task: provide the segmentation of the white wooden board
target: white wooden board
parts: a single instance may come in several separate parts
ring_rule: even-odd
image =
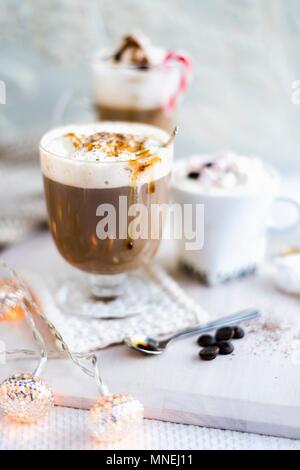
[[[235,355],[219,357],[214,361],[207,363],[199,360],[196,338],[188,338],[174,343],[165,354],[159,357],[145,357],[121,345],[106,349],[99,355],[104,377],[112,390],[128,392],[138,397],[145,405],[147,417],[176,422],[289,437],[300,438],[300,365],[297,357],[298,337],[300,330],[300,300],[286,296],[275,289],[266,272],[261,275],[213,288],[203,287],[195,280],[178,271],[164,260],[175,259],[170,255],[171,245],[166,245],[162,247],[161,260],[181,285],[214,317],[227,314],[251,306],[260,307],[264,314],[264,323],[259,326],[252,324],[247,327],[248,333],[244,339],[235,342]],[[57,404],[88,409],[97,397],[97,391],[94,382],[66,360],[49,361],[44,377],[55,391]],[[55,273],[62,261],[56,253],[49,235],[42,235],[7,251],[4,258],[17,269],[40,273],[51,270]],[[0,339],[5,340],[8,349],[33,346],[27,326],[16,323],[2,324],[0,326]],[[17,371],[31,370],[32,362],[10,362],[0,367],[0,380]]]

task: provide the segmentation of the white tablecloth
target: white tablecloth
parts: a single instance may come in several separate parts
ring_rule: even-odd
[[[113,449],[178,450],[188,449],[199,450],[252,450],[256,449],[263,450],[269,449],[280,450],[300,450],[300,441],[245,433],[205,428],[189,425],[174,424],[152,420],[145,420],[143,426],[135,437],[129,438],[114,445],[106,446],[101,445],[89,437],[85,425],[86,412],[79,410],[56,407],[47,418],[38,424],[24,425],[13,424],[5,419],[0,419],[0,450],[16,449],[25,450],[64,450]]]

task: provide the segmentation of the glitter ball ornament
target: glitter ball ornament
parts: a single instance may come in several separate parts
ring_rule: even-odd
[[[45,416],[46,416],[54,405],[54,400],[51,392],[47,385],[38,377],[23,373],[23,374],[14,375],[5,380],[0,386],[0,406],[7,415],[17,421],[23,423],[30,423],[36,421]]]
[[[128,436],[128,434],[132,432],[142,423],[143,417],[143,405],[136,399],[128,395],[117,393],[116,394],[106,395],[100,398],[97,402],[91,409],[88,415],[87,422],[88,427],[93,437],[102,442],[111,442],[119,440]]]

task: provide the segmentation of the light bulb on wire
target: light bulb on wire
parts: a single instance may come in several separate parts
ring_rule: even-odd
[[[33,373],[27,373],[15,374],[4,380],[0,386],[0,406],[6,415],[18,422],[27,423],[35,422],[48,414],[54,405],[54,401],[52,393],[49,387],[40,377],[41,374],[47,361],[47,353],[44,340],[36,326],[30,311],[31,301],[31,294],[28,298],[28,293],[24,286],[16,274],[7,265],[3,260],[0,260],[0,265],[1,271],[5,271],[6,277],[1,277],[0,290],[0,313],[7,314],[7,310],[16,312],[21,311],[24,313],[26,320],[32,331],[34,338],[40,349],[40,358],[37,366]]]
[[[69,350],[68,346],[54,325],[45,315],[36,302],[30,291],[14,271],[9,268],[4,261],[0,259],[0,265],[8,270],[13,280],[18,286],[18,297],[11,296],[9,302],[2,299],[0,294],[0,306],[18,305],[23,309],[27,321],[32,330],[34,337],[40,348],[41,356],[37,367],[33,374],[24,374],[14,375],[5,380],[0,386],[0,406],[6,414],[18,421],[30,423],[46,415],[51,409],[54,404],[53,394],[40,377],[48,358],[45,343],[33,320],[32,312],[38,314],[47,325],[54,337],[61,350],[65,354],[86,374],[95,379],[99,391],[100,397],[89,412],[87,419],[87,425],[90,435],[102,442],[112,442],[126,437],[142,424],[144,410],[141,402],[129,395],[121,393],[110,393],[107,387],[100,376],[97,356],[94,354],[74,353]],[[93,368],[87,368],[81,360],[91,362]],[[32,351],[22,350],[27,354],[32,355]]]

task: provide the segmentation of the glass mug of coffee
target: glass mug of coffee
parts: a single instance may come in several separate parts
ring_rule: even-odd
[[[126,278],[126,273],[149,263],[159,247],[162,231],[161,221],[151,216],[151,206],[169,203],[169,185],[173,156],[173,144],[165,145],[170,136],[162,130],[148,125],[119,122],[103,122],[88,125],[75,125],[59,128],[45,134],[40,143],[40,155],[50,227],[52,235],[58,250],[65,260],[78,269],[87,273],[91,294],[97,299],[114,298],[122,292]]]
[[[98,119],[123,121],[142,122],[157,126],[171,132],[175,124],[179,98],[186,90],[191,76],[191,61],[187,54],[174,51],[167,51],[150,43],[148,39],[140,35],[130,35],[123,38],[117,50],[111,50],[103,49],[96,55],[91,65],[91,71],[93,91],[93,100]]]
[[[90,64],[90,71],[92,90],[92,105],[98,120],[111,121],[125,121],[145,123],[159,127],[170,133],[173,129],[177,120],[178,110],[182,96],[186,92],[192,76],[192,65],[190,57],[185,52],[169,51],[161,47],[154,46],[148,39],[140,35],[130,35],[123,38],[116,49],[109,48],[102,49],[95,54]],[[59,105],[57,112],[62,122],[77,107],[81,112],[90,109],[90,97],[84,95],[78,91],[73,91]]]

